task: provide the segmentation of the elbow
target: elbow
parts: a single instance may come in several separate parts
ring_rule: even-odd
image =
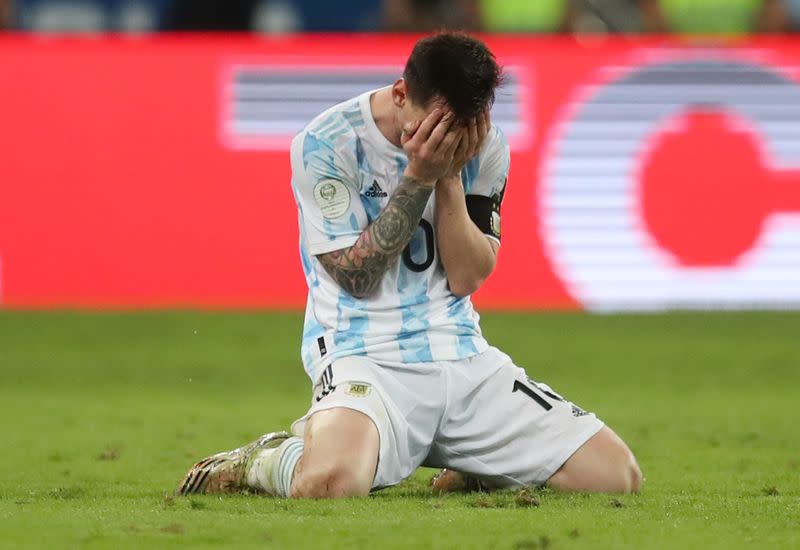
[[[448,283],[451,293],[458,297],[465,297],[475,293],[489,277],[494,269],[495,265],[494,257],[491,262],[465,270],[447,274]]]
[[[464,297],[469,296],[478,290],[485,280],[485,277],[472,277],[470,278],[457,278],[449,279],[448,281],[451,293],[458,297]]]

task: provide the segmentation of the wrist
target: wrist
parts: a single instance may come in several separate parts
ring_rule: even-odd
[[[450,194],[464,194],[464,190],[460,174],[457,174],[453,176],[446,176],[437,181],[436,185],[437,193],[440,192]]]
[[[408,168],[406,168],[402,176],[401,181],[405,182],[406,181],[413,182],[418,185],[425,187],[432,188],[436,185],[436,179],[424,178],[419,176],[415,174]]]

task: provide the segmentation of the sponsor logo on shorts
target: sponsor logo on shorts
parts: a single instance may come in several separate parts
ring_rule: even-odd
[[[348,395],[355,397],[364,397],[368,396],[371,391],[371,386],[366,383],[350,383],[345,392]]]
[[[572,403],[570,403],[572,409],[572,413],[575,418],[580,417],[589,414],[589,413],[576,405]]]

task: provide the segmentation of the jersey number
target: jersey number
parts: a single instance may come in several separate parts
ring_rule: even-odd
[[[552,410],[552,405],[535,391],[519,381],[515,381],[513,386],[512,393],[515,392],[520,391],[532,399],[546,411]],[[564,401],[560,397],[548,391],[539,389],[544,393],[550,397],[558,401]]]
[[[422,263],[416,263],[412,257],[411,252],[411,242],[406,246],[402,253],[402,258],[403,262],[408,269],[414,272],[423,272],[432,265],[434,258],[435,251],[434,246],[434,233],[432,225],[426,219],[421,219],[418,226],[424,231],[426,256]],[[416,239],[416,234],[411,240]]]

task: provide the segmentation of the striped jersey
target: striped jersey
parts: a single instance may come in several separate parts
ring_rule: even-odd
[[[479,328],[479,318],[469,297],[458,297],[450,292],[445,272],[437,254],[434,218],[435,194],[432,194],[416,232],[401,256],[386,272],[376,293],[365,299],[355,298],[341,288],[316,259],[318,255],[352,246],[366,227],[379,215],[398,185],[408,161],[404,151],[387,140],[377,127],[370,108],[371,91],[329,109],[310,122],[293,140],[291,148],[292,186],[299,217],[301,262],[309,289],[302,340],[302,358],[306,372],[315,383],[327,365],[336,359],[351,355],[365,355],[377,363],[411,363],[465,359],[489,348]],[[480,153],[465,166],[461,176],[466,194],[497,199],[502,196],[509,167],[509,147],[500,130],[493,126]]]

